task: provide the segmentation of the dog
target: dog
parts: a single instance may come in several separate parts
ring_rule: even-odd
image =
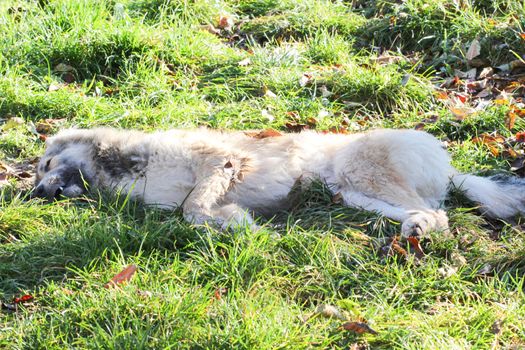
[[[288,207],[290,192],[298,182],[305,183],[315,180],[323,181],[334,194],[340,194],[345,205],[379,213],[400,223],[403,236],[422,236],[431,231],[448,231],[448,217],[441,207],[451,186],[462,190],[468,198],[478,203],[482,212],[491,217],[506,218],[525,212],[524,184],[516,178],[493,177],[489,178],[460,173],[451,166],[449,155],[436,138],[424,131],[381,129],[357,134],[323,134],[310,131],[263,138],[253,138],[242,132],[222,132],[203,129],[195,130],[174,130],[151,133],[107,128],[65,130],[46,140],[47,148],[38,165],[34,194],[49,200],[59,197],[79,197],[90,188],[121,191],[146,204],[168,209],[181,208],[186,221],[197,225],[206,223],[225,228],[237,225],[248,225],[256,228],[253,214],[272,215]]]

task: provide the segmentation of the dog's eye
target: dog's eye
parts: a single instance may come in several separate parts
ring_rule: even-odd
[[[49,169],[51,161],[52,158],[49,158],[46,163],[44,168],[44,172],[45,171],[47,172]]]

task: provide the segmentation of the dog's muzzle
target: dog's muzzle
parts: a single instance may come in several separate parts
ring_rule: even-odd
[[[50,201],[54,200],[55,199],[59,199],[62,195],[64,191],[64,187],[62,185],[58,184],[49,184],[45,185],[41,183],[37,185],[33,191],[33,196],[36,197],[40,198],[44,198]]]

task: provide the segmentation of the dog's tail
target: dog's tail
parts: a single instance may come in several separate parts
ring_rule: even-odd
[[[452,176],[451,181],[452,185],[463,192],[469,199],[480,204],[483,212],[491,217],[502,218],[508,218],[520,213],[525,213],[525,180],[515,177],[498,175],[490,177],[481,177],[468,174],[460,174]]]

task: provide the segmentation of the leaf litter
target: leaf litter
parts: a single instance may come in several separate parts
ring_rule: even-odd
[[[368,322],[360,317],[358,321],[349,321],[347,316],[342,313],[337,307],[329,304],[322,304],[317,307],[313,313],[308,316],[304,318],[303,322],[306,323],[311,319],[318,316],[322,317],[341,321],[345,322],[339,326],[339,330],[344,330],[351,331],[355,333],[360,335],[365,333],[369,333],[375,335],[379,333],[371,328],[368,324]]]

